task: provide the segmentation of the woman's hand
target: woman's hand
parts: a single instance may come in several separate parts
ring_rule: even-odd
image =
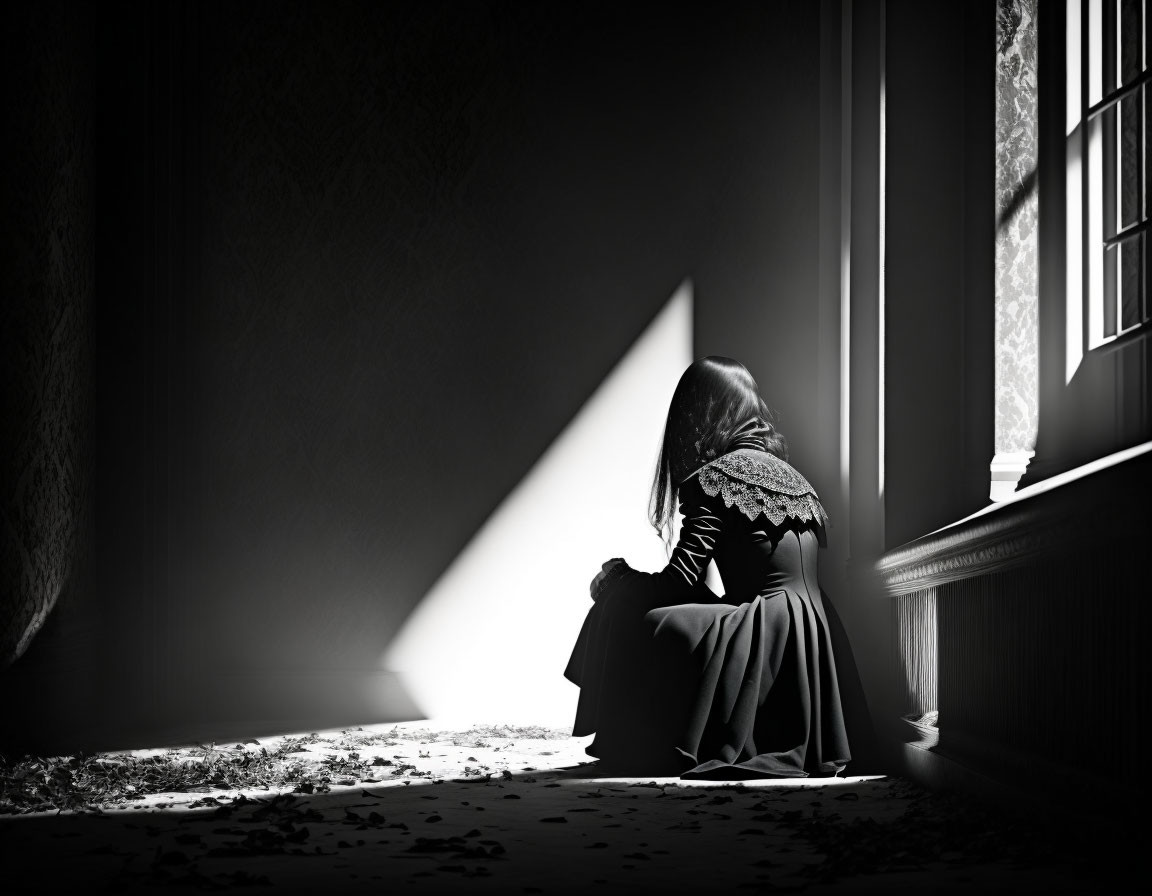
[[[613,558],[603,564],[599,573],[595,576],[590,585],[590,594],[594,602],[597,598],[601,587],[605,580],[618,564],[626,564],[622,558]]]

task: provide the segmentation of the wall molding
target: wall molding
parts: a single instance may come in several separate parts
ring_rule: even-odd
[[[1120,528],[1148,523],[1147,495],[1152,492],[1152,443],[1144,444],[1023,489],[1012,500],[991,506],[965,519],[885,553],[875,567],[888,596],[897,596],[1023,565],[1047,553],[1076,545],[1082,550],[1086,537],[1101,540],[1112,538]],[[1091,525],[1096,521],[1108,521],[1106,526]]]

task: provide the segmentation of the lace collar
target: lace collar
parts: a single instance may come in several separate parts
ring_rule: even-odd
[[[777,527],[788,517],[801,522],[813,522],[822,527],[827,525],[828,517],[815,491],[808,481],[788,463],[772,454],[754,449],[740,448],[704,465],[695,474],[705,494],[711,497],[720,495],[727,507],[735,506],[752,521],[762,514]]]

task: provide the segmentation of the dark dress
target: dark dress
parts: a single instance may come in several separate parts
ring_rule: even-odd
[[[739,448],[702,467],[680,487],[681,532],[668,566],[659,573],[641,573],[620,562],[609,570],[583,625],[564,675],[581,688],[573,735],[597,734],[586,751],[622,774],[679,774],[687,778],[795,777],[839,774],[851,758],[833,638],[843,654],[848,649],[837,619],[817,580],[817,556],[828,518],[810,484],[786,462],[764,451]],[[708,563],[714,557],[728,592],[718,599],[702,581]]]

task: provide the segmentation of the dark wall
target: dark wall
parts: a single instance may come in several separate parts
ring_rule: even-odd
[[[6,708],[56,700],[62,712],[88,701],[93,617],[90,603],[92,544],[93,400],[91,383],[94,263],[93,190],[93,21],[86,9],[63,3],[28,4],[9,10],[0,46],[4,107],[0,155],[5,167],[0,189],[2,259],[0,270],[0,478],[0,668],[14,662],[0,677],[0,700]],[[55,644],[49,654],[39,648],[37,632]],[[38,675],[35,690],[20,685]]]
[[[970,514],[988,504],[989,464],[994,453],[993,410],[995,75],[995,7],[994,3],[934,4],[889,1],[886,16],[886,91],[887,147],[885,291],[885,546],[896,546]]]
[[[821,64],[819,4],[776,4],[754,14],[732,15],[723,28],[712,28],[706,70],[726,71],[726,77],[713,79],[703,104],[716,110],[701,129],[712,133],[683,139],[706,140],[698,168],[685,176],[685,187],[700,194],[700,211],[687,210],[689,217],[707,215],[690,255],[697,298],[694,324],[696,356],[721,355],[737,358],[751,370],[789,445],[790,457],[826,499],[835,500],[835,455],[824,452],[825,443],[837,439],[828,424],[836,419],[838,407],[821,403],[818,392],[820,243]],[[838,137],[825,135],[835,149]]]
[[[729,332],[754,332],[804,292],[793,285],[814,277],[812,16],[791,23],[752,5],[734,4],[729,14],[663,10],[657,16],[614,4],[530,8],[472,4],[448,8],[416,4],[405,7],[291,5],[271,19],[260,7],[214,7],[202,19],[202,281],[187,332],[188,412],[196,421],[173,466],[186,472],[191,556],[171,595],[178,606],[195,610],[177,628],[214,633],[204,657],[222,677],[335,670],[357,674],[374,667],[390,637],[477,528],[567,422],[686,275],[695,278],[701,320],[720,320]],[[730,347],[712,336],[700,347],[744,356],[751,366],[772,363],[766,340]]]
[[[480,4],[282,4],[108,5],[98,22],[97,135],[98,238],[96,344],[98,583],[91,600],[102,622],[94,713],[124,743],[143,726],[185,721],[207,737],[221,724],[348,723],[419,713],[377,670],[380,656],[409,613],[496,505],[520,479],[687,276],[695,281],[697,353],[732,354],[748,364],[781,414],[797,460],[817,485],[834,475],[802,461],[819,436],[811,410],[816,382],[803,374],[816,340],[818,24],[816,6],[644,11],[605,3],[546,7]]]
[[[113,729],[143,724],[163,705],[161,681],[167,650],[161,636],[165,597],[167,536],[173,524],[166,505],[169,386],[169,310],[172,304],[172,283],[184,273],[171,264],[170,178],[169,123],[174,112],[170,98],[171,32],[179,5],[105,4],[97,21],[96,156],[97,257],[94,377],[96,416],[96,586],[90,598],[100,607],[99,662],[94,671],[103,697],[94,708],[93,725]]]
[[[817,213],[839,135],[821,132],[822,53],[819,6],[732,3],[723,10],[644,10],[592,4],[550,9],[493,4],[239,4],[107,5],[96,23],[91,81],[71,71],[37,102],[94,131],[95,299],[90,324],[92,379],[77,378],[66,400],[92,415],[96,567],[73,638],[44,634],[45,658],[83,646],[91,716],[123,740],[145,725],[340,723],[419,713],[377,666],[391,638],[452,559],[593,391],[686,276],[695,283],[695,353],[737,356],[753,370],[791,443],[793,459],[824,494],[836,492],[836,413],[816,367],[829,355],[829,308],[820,309],[820,249],[838,230]],[[916,9],[888,3],[886,42],[888,134],[886,540],[890,546],[960,517],[983,503],[991,429],[991,305],[992,23],[978,5]],[[94,204],[81,190],[65,206],[82,223]],[[42,62],[14,54],[13,69],[33,73]],[[55,706],[37,712],[49,737]]]

